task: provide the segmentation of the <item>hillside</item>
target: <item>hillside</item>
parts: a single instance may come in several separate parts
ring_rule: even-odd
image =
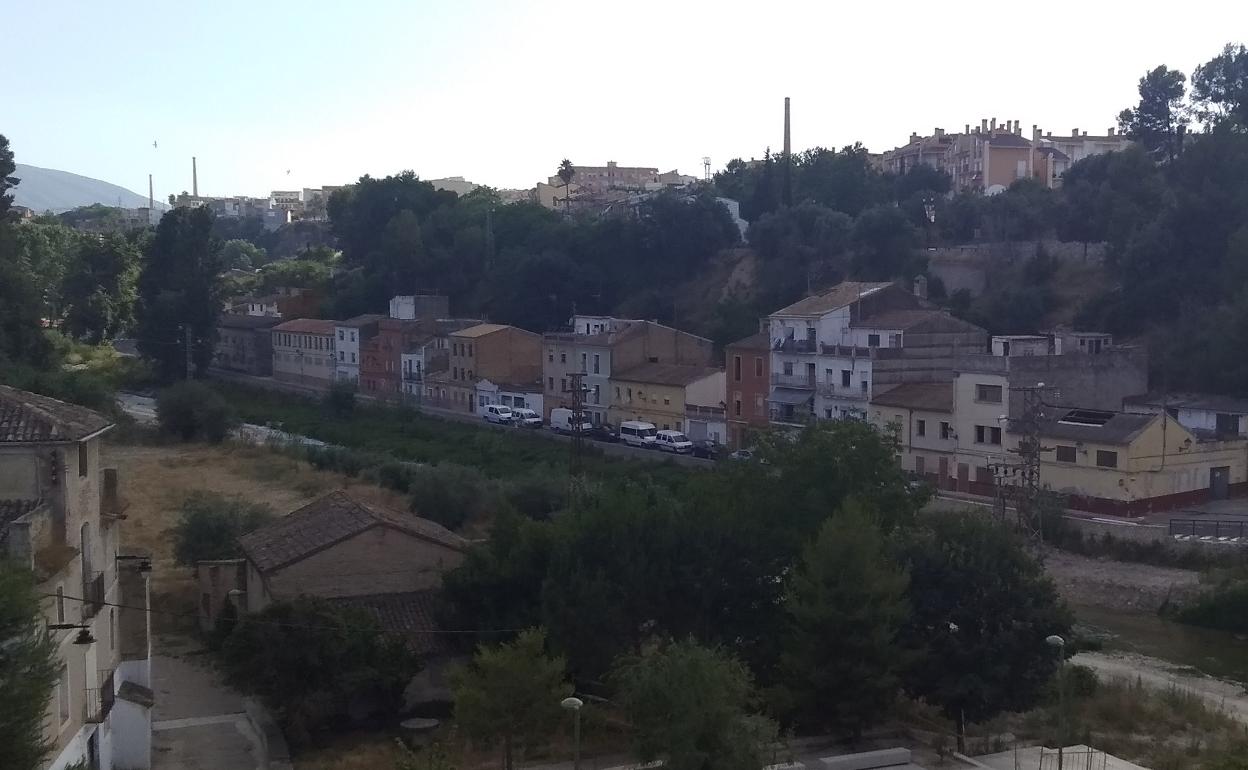
[[[82,206],[97,204],[127,208],[139,208],[148,206],[148,197],[107,182],[63,171],[17,163],[15,174],[22,181],[13,191],[16,205],[24,206],[41,213],[47,211],[59,213]],[[162,211],[168,207],[157,201],[156,207]]]

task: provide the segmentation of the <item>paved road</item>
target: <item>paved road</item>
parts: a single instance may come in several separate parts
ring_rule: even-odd
[[[207,657],[192,641],[179,638],[160,637],[152,660],[153,680],[156,700],[153,711],[153,770],[261,770],[262,751],[258,739],[245,715],[242,697],[223,683],[216,671],[209,667]]]

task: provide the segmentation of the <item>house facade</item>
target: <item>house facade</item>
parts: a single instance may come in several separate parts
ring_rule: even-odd
[[[1205,437],[1248,437],[1248,399],[1209,394],[1181,393],[1150,393],[1124,398],[1123,411],[1139,413],[1167,413],[1185,428]]]
[[[653,423],[659,429],[685,431],[688,426],[690,407],[712,407],[723,408],[725,375],[722,370],[711,367],[676,364],[646,363],[614,374],[610,382],[612,400],[608,415],[611,424],[618,426],[621,422],[635,420]]]
[[[272,329],[281,322],[279,318],[268,316],[256,316],[232,314],[223,314],[217,321],[218,338],[213,357],[212,365],[217,368],[259,376],[271,376],[274,359],[272,345]]]
[[[479,379],[488,379],[494,382],[521,383],[536,382],[541,373],[542,336],[511,326],[492,324],[479,324],[447,334],[449,349],[447,377],[438,379],[437,390],[426,387],[426,402],[431,398],[436,399],[435,406],[472,414],[479,412],[476,388]]]
[[[770,389],[770,353],[769,338],[767,332],[760,332],[725,346],[726,384],[726,442],[735,449],[752,447],[752,434],[767,427],[769,423],[767,400]]]
[[[273,327],[271,336],[273,352],[273,377],[278,380],[295,383],[315,388],[326,389],[336,380],[335,330],[336,322],[331,320],[305,319],[294,319]]]
[[[60,770],[80,762],[102,769],[151,767],[151,710],[152,702],[148,605],[148,559],[133,558],[121,548],[119,529],[124,510],[115,470],[101,469],[100,439],[113,425],[108,419],[90,410],[0,385],[0,555],[32,571],[59,664],[58,678],[44,719],[43,736],[51,750],[43,765],[47,770]]]
[[[892,432],[896,436],[900,452],[900,464],[903,469],[938,486],[941,479],[949,478],[956,459],[957,439],[954,427],[954,410],[953,383],[943,382],[901,384],[875,396],[870,403],[870,421],[879,429]]]
[[[525,408],[534,410],[539,416],[544,414],[544,394],[542,385],[538,380],[528,383],[496,383],[488,379],[483,378],[476,383],[477,407],[478,411],[488,405],[501,405],[516,408]]]
[[[335,380],[358,385],[360,374],[360,357],[361,345],[378,333],[378,322],[385,317],[377,314],[364,314],[335,324]]]

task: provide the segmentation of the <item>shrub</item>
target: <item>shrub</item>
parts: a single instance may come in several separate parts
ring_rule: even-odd
[[[505,485],[503,489],[503,496],[518,512],[529,518],[537,520],[546,520],[565,506],[567,498],[567,486],[568,480],[566,475],[539,471],[516,478]]]
[[[157,420],[162,432],[175,436],[184,441],[203,439],[213,443],[220,443],[226,437],[236,421],[226,401],[215,391],[204,383],[188,380],[176,384],[159,392],[157,398]]]
[[[354,386],[348,382],[334,382],[324,398],[323,403],[326,411],[331,417],[344,419],[350,417],[354,411],[356,403],[356,395]]]
[[[192,566],[202,560],[230,559],[241,557],[237,538],[272,521],[275,517],[274,512],[267,505],[252,503],[237,497],[229,497],[213,492],[197,491],[188,496],[181,508],[179,520],[174,528],[174,553],[177,563]]]
[[[450,529],[458,529],[470,518],[485,511],[492,501],[494,488],[480,472],[472,468],[450,464],[414,468],[410,477],[411,509],[419,515],[437,522]]]
[[[1241,633],[1248,633],[1248,583],[1239,583],[1204,593],[1192,604],[1179,610],[1176,615],[1176,619],[1183,623],[1219,630]]]

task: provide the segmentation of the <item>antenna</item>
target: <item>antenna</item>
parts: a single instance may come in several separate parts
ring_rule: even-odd
[[[704,180],[708,182],[711,181],[711,158],[707,156],[702,157],[702,162],[704,169]]]

